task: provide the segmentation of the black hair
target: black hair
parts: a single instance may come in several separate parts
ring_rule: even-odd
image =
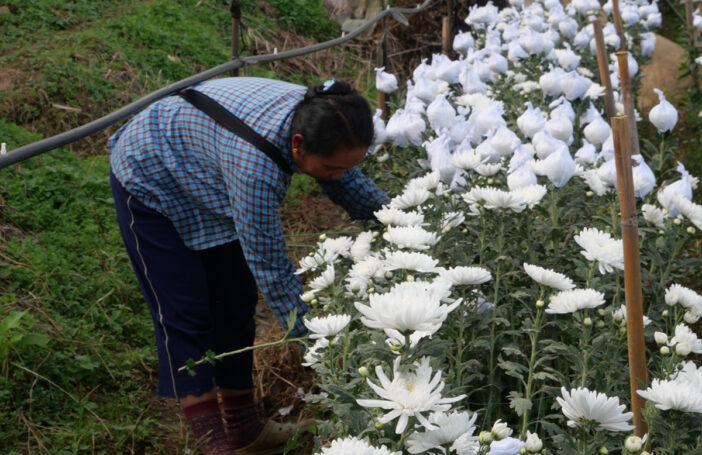
[[[374,135],[373,120],[370,106],[367,100],[347,83],[342,81],[330,80],[323,84],[309,87],[305,96],[294,108],[291,130],[292,135],[300,133],[304,139],[305,149],[307,153],[325,156],[331,155],[338,146],[349,147],[369,147],[372,143]]]

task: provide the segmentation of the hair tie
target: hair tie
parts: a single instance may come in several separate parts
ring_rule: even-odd
[[[324,82],[322,90],[323,92],[327,92],[336,82],[336,80],[335,78],[331,78]]]

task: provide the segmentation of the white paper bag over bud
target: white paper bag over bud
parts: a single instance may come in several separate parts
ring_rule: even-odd
[[[649,113],[649,119],[659,132],[671,131],[677,122],[678,118],[678,113],[671,103],[667,101],[662,91],[654,87],[654,92],[659,96],[659,104],[652,108]]]
[[[398,89],[398,82],[396,76],[392,74],[386,72],[384,67],[379,68],[375,68],[376,74],[376,81],[375,81],[377,90],[387,94],[390,94]]]
[[[517,119],[517,124],[522,133],[527,137],[531,138],[545,127],[546,121],[539,107],[534,109],[530,101],[524,104],[527,106],[527,110]]]
[[[553,137],[564,142],[569,143],[572,138],[573,130],[573,125],[571,121],[567,118],[563,116],[552,116],[546,123],[545,128]]]
[[[584,128],[583,132],[587,140],[591,143],[598,146],[604,143],[611,134],[611,128],[609,124],[602,119],[601,115],[597,114],[594,119]]]
[[[374,147],[383,143],[387,140],[387,135],[385,129],[385,124],[382,118],[382,109],[376,109],[376,112],[373,118],[374,130],[373,147]]]
[[[453,49],[458,52],[465,56],[469,50],[474,48],[475,44],[475,40],[470,32],[460,32],[454,37],[453,44]]]
[[[441,129],[450,128],[454,122],[456,115],[456,111],[446,99],[446,94],[442,94],[435,99],[427,108],[427,117],[432,128],[437,132]]]

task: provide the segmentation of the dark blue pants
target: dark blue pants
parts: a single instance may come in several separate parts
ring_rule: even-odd
[[[216,386],[231,389],[249,389],[253,387],[252,378],[253,355],[251,351],[217,360],[214,366],[206,364],[195,367],[195,376],[176,371],[190,359],[198,360],[209,350],[219,353],[239,349],[253,344],[255,333],[254,315],[257,298],[257,288],[238,241],[200,251],[190,250],[181,239],[170,220],[159,213],[145,206],[128,193],[111,173],[110,177],[121,234],[138,281],[153,318],[159,365],[159,396],[180,398],[188,394],[200,395]]]

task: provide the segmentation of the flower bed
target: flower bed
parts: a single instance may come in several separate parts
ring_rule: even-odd
[[[311,334],[304,361],[318,372],[320,391],[306,400],[321,413],[317,428],[321,454],[394,454],[643,453],[691,453],[702,448],[702,369],[690,359],[702,351],[702,342],[691,328],[702,316],[702,296],[680,284],[698,273],[699,261],[688,253],[702,222],[702,207],[690,200],[698,182],[680,163],[671,171],[677,113],[664,97],[648,116],[660,132],[657,145],[643,140],[642,155],[632,156],[636,197],[643,216],[639,223],[645,332],[650,383],[639,394],[648,401],[644,414],[651,432],[643,438],[632,436],[623,273],[624,264],[611,127],[603,117],[603,88],[592,79],[598,73],[591,21],[600,4],[593,0],[575,0],[565,8],[553,0],[524,5],[514,0],[511,8],[471,7],[466,21],[474,31],[457,35],[453,43],[460,59],[436,55],[416,68],[402,107],[384,124],[376,117],[376,141],[390,143],[370,158],[370,173],[391,173],[387,180],[398,186],[398,194],[376,215],[384,228],[350,237],[321,238],[315,251],[301,261],[298,272],[309,276],[305,298],[314,310],[305,320]],[[656,44],[650,28],[661,24],[657,4],[645,1],[620,2],[631,77]],[[613,52],[623,43],[609,22],[603,28],[608,52]],[[391,91],[395,85],[381,69],[377,80]],[[614,90],[620,90],[616,62],[610,69]],[[611,15],[609,2],[602,9]]]

